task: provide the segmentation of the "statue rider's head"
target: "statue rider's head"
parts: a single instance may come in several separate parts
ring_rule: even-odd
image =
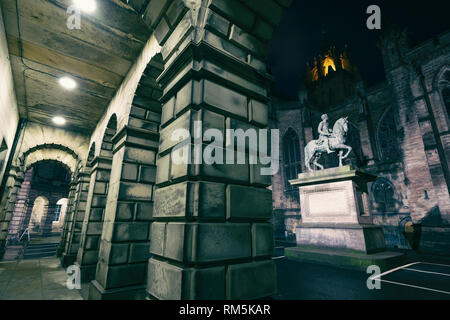
[[[321,117],[322,121],[328,121],[328,115],[327,114],[323,114]]]

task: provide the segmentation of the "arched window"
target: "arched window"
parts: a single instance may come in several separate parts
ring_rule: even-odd
[[[442,91],[442,96],[445,107],[446,107],[447,115],[450,119],[450,87],[446,88],[445,87]]]
[[[375,201],[382,211],[391,211],[395,210],[395,200],[394,196],[395,194],[395,190],[393,185],[388,179],[384,178],[378,178],[372,186],[372,192]]]
[[[30,232],[36,233],[42,231],[42,227],[43,218],[48,212],[49,201],[48,200],[45,196],[40,196],[35,199],[31,215],[28,226]]]
[[[441,94],[442,102],[447,113],[447,116],[450,121],[450,70],[448,66],[447,66],[439,73],[440,75],[438,79],[438,90],[439,90]]]
[[[56,205],[53,221],[56,222],[60,222],[64,217],[67,207],[68,200],[67,198],[63,198],[58,201]]]
[[[382,161],[393,162],[400,161],[400,151],[398,147],[397,132],[393,111],[392,106],[386,110],[384,114],[381,118],[378,126],[377,135],[380,157]]]
[[[289,183],[289,180],[296,179],[301,171],[301,167],[300,144],[298,134],[292,129],[290,127],[283,137],[283,161],[284,173],[285,191],[299,191]]]

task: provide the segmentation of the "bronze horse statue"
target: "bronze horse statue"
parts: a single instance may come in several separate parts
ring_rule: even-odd
[[[329,138],[329,146],[331,151],[335,152],[339,151],[339,166],[342,168],[343,164],[342,160],[347,158],[349,154],[352,150],[352,147],[345,145],[346,139],[346,135],[348,131],[348,120],[346,116],[345,118],[341,118],[334,123],[332,135]],[[306,166],[309,171],[315,171],[311,167],[311,162],[322,171],[325,167],[317,162],[320,158],[323,153],[327,153],[327,147],[323,141],[321,144],[320,140],[311,140],[304,149],[305,153],[305,162]],[[347,150],[347,152],[344,156],[344,150]]]

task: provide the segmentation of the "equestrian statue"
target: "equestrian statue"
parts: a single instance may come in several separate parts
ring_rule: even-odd
[[[316,171],[311,168],[311,162],[322,171],[325,167],[317,162],[323,153],[328,153],[328,154],[339,151],[339,167],[343,166],[343,160],[347,158],[352,150],[352,147],[345,145],[346,141],[346,135],[348,131],[348,117],[341,118],[334,123],[333,130],[329,129],[328,114],[323,114],[321,118],[322,120],[318,127],[319,139],[310,141],[305,148],[305,160],[306,166],[309,171]],[[344,150],[347,150],[346,154],[344,156]]]

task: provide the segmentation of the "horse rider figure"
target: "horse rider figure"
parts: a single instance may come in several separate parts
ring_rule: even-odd
[[[329,128],[328,118],[328,114],[323,114],[321,117],[322,121],[320,123],[318,127],[319,139],[319,143],[321,146],[324,142],[327,150],[328,155],[329,154],[333,152],[330,148],[329,142],[329,138],[334,136],[332,135],[333,131]]]

